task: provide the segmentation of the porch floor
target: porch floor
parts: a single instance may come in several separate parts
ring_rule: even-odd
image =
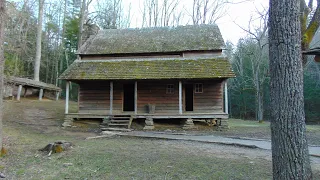
[[[173,114],[156,114],[158,113],[152,114],[125,114],[127,113],[119,114],[103,114],[83,113],[69,113],[65,115],[71,118],[82,119],[89,119],[91,118],[102,119],[106,117],[118,115],[131,115],[132,118],[136,119],[141,118],[143,119],[147,117],[150,117],[154,119],[175,119],[173,118],[182,119],[186,118],[199,119],[212,119],[216,118],[221,119],[226,119],[228,118],[228,114],[222,112],[218,113],[193,113]]]

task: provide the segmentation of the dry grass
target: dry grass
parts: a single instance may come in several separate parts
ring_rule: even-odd
[[[251,149],[193,142],[159,140],[119,137],[106,139],[84,140],[86,137],[95,135],[97,123],[80,123],[77,128],[62,130],[60,126],[63,118],[63,102],[37,101],[24,101],[20,103],[8,101],[6,105],[4,124],[5,146],[9,153],[0,160],[0,172],[4,172],[8,179],[131,179],[271,179],[271,155],[270,151],[255,149]],[[65,140],[76,144],[71,150],[58,154],[54,154],[50,157],[37,151],[49,143],[60,140]],[[230,133],[236,128],[248,127],[252,128],[252,122],[241,123],[232,119]],[[320,160],[313,158],[313,168],[316,176],[320,176]],[[267,124],[259,124],[259,128],[268,128]],[[204,132],[215,132],[209,128]],[[318,132],[317,127],[309,131]],[[72,104],[73,111],[77,105]]]

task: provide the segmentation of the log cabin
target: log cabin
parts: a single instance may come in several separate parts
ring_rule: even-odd
[[[304,51],[303,54],[306,55],[314,55],[314,58],[315,62],[320,62],[320,47],[315,47],[317,48],[313,48],[307,51]]]
[[[184,120],[187,128],[197,119],[213,121],[222,127],[227,127],[228,109],[227,79],[235,76],[228,59],[223,55],[224,41],[217,25],[190,25],[188,26],[168,27],[133,29],[118,29],[100,30],[94,35],[90,36],[77,52],[78,58],[59,78],[66,81],[66,107],[65,112],[66,116],[65,123],[69,126],[73,119],[90,118],[101,118],[108,119],[109,126],[130,126],[133,119],[145,119],[145,129],[153,129],[153,119]],[[69,88],[70,82],[79,84],[78,113],[69,113]]]

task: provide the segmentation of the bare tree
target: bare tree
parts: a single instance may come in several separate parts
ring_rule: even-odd
[[[263,85],[267,79],[268,69],[267,63],[265,61],[268,59],[267,54],[268,46],[267,33],[268,27],[267,23],[268,13],[267,9],[263,9],[265,10],[261,12],[258,12],[259,16],[258,19],[260,19],[259,27],[255,28],[251,27],[252,20],[252,16],[248,25],[248,29],[244,28],[237,24],[240,28],[246,32],[254,42],[256,45],[253,49],[249,49],[244,50],[246,54],[249,54],[251,58],[250,59],[252,71],[252,77],[248,78],[252,80],[254,87],[256,99],[256,120],[261,121],[264,119],[264,105],[263,100],[264,96],[263,91]]]
[[[303,71],[301,49],[301,43],[300,4],[300,0],[270,0],[269,33],[269,42],[270,46],[269,53],[270,58],[271,106],[271,129],[272,149],[273,179],[303,179],[307,180],[312,179],[312,174],[309,157],[308,145],[306,135],[303,86]]]
[[[6,1],[4,0],[0,0],[0,156],[3,148],[3,144],[2,140],[3,136],[2,122],[3,114],[3,100],[4,78],[3,80],[4,74],[4,33],[6,17]]]
[[[99,1],[97,2],[97,6],[95,7],[96,11],[94,14],[93,21],[94,21],[103,29],[114,29],[126,27],[129,27],[130,23],[130,11],[131,5],[129,5],[129,10],[127,14],[128,15],[124,15],[122,3],[122,0],[108,0],[106,1]]]
[[[144,0],[143,3],[143,9],[141,10],[142,18],[142,27],[156,27],[163,26],[178,25],[180,22],[182,14],[182,12],[177,12],[177,8],[180,3],[180,0],[165,0],[161,1],[155,0]]]
[[[37,31],[36,52],[35,62],[34,69],[34,80],[39,81],[40,72],[41,54],[41,50],[42,32],[42,28],[43,12],[44,0],[39,0],[39,5],[38,22]]]
[[[82,0],[82,2],[80,14],[80,20],[79,27],[78,42],[78,50],[82,44],[82,34],[84,22],[86,17],[85,18],[86,2],[88,0]]]
[[[179,14],[178,15],[176,18],[174,18],[176,9],[178,7],[179,3],[179,1],[177,0],[163,0],[163,2],[161,10],[161,25],[164,26],[169,26],[170,21],[178,20],[176,23],[179,22]],[[180,15],[181,17],[181,12]],[[174,23],[173,21],[172,24]]]
[[[192,16],[191,14],[193,24],[211,24],[216,23],[217,19],[218,20],[225,15],[226,11],[226,9],[225,8],[228,2],[227,0],[217,0],[213,1],[209,0],[193,0],[192,12]]]

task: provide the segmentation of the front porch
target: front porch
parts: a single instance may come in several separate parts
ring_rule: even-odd
[[[74,119],[110,119],[112,124],[118,122],[120,116],[124,120],[119,124],[130,127],[131,120],[140,119],[145,119],[147,124],[153,124],[154,119],[188,120],[189,124],[194,120],[198,120],[215,121],[215,124],[227,124],[220,122],[225,122],[228,117],[228,105],[227,84],[225,80],[218,79],[216,80],[169,80],[147,81],[107,81],[85,82],[87,81],[78,82],[79,86],[78,107],[78,112],[74,113],[69,113],[69,88],[70,82],[67,82],[66,91],[66,107],[65,112],[66,118],[65,125],[72,124]]]
[[[73,113],[66,114],[64,124],[63,122],[63,127],[68,127],[72,126],[73,122],[80,119],[102,119],[101,127],[102,131],[109,129],[106,127],[117,127],[126,128],[130,129],[133,121],[139,119],[143,119],[145,122],[144,130],[150,130],[154,129],[154,120],[167,119],[171,119],[174,121],[178,121],[183,122],[183,129],[193,129],[194,127],[193,121],[204,121],[212,125],[219,127],[219,129],[228,129],[228,123],[227,119],[229,115],[225,113],[205,114],[198,114],[190,113],[179,115],[181,114],[140,114],[130,115],[120,114],[116,115],[106,114],[94,114]]]

